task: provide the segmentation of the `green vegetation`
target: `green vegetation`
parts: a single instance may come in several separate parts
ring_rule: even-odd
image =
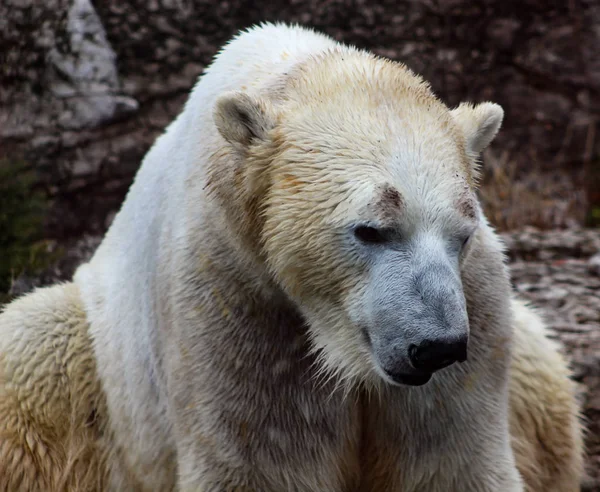
[[[24,162],[4,159],[0,159],[0,304],[10,299],[9,291],[13,280],[22,273],[35,274],[49,265],[56,257],[56,253],[48,253],[48,242],[42,238],[42,227],[48,204],[43,192],[35,191],[35,177],[33,172]]]

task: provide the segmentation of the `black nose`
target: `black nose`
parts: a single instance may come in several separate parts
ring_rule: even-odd
[[[459,338],[453,338],[433,340],[425,340],[418,345],[411,345],[409,348],[409,357],[412,365],[416,369],[428,372],[434,372],[450,365],[456,362],[464,362],[467,358],[467,337],[461,337]]]

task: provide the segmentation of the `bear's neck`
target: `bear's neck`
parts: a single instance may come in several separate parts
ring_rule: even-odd
[[[206,244],[183,264],[192,266],[179,279],[172,279],[170,286],[161,282],[168,290],[169,306],[161,323],[169,335],[163,339],[170,368],[183,373],[199,371],[204,375],[198,379],[199,391],[206,391],[205,385],[215,384],[214,391],[221,391],[225,388],[235,388],[246,383],[256,390],[271,388],[312,388],[319,366],[312,352],[306,322],[296,307],[284,293],[266,279],[248,275],[247,269],[255,269],[243,263],[225,247],[225,239],[216,231],[212,234],[207,234]],[[228,379],[227,385],[222,380],[223,376]],[[193,347],[193,354],[188,351]]]

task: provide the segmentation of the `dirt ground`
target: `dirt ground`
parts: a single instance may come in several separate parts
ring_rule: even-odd
[[[583,489],[584,492],[600,492],[600,229],[577,229],[545,231],[530,228],[501,234],[507,246],[515,291],[539,307],[549,326],[553,337],[561,341],[571,362],[588,429],[587,445],[588,449],[587,470],[589,476]],[[67,246],[67,254],[56,264],[41,275],[34,278],[20,277],[13,283],[12,294],[20,294],[38,286],[69,278],[78,264],[90,257],[100,241],[100,236],[86,236]]]

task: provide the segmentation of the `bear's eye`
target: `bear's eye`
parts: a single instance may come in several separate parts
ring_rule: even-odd
[[[469,235],[463,240],[461,248],[464,249],[468,244],[471,238],[471,235]]]
[[[386,239],[382,233],[377,229],[373,227],[367,226],[358,226],[354,229],[354,233],[357,238],[363,242],[368,243],[380,243],[385,242]]]

